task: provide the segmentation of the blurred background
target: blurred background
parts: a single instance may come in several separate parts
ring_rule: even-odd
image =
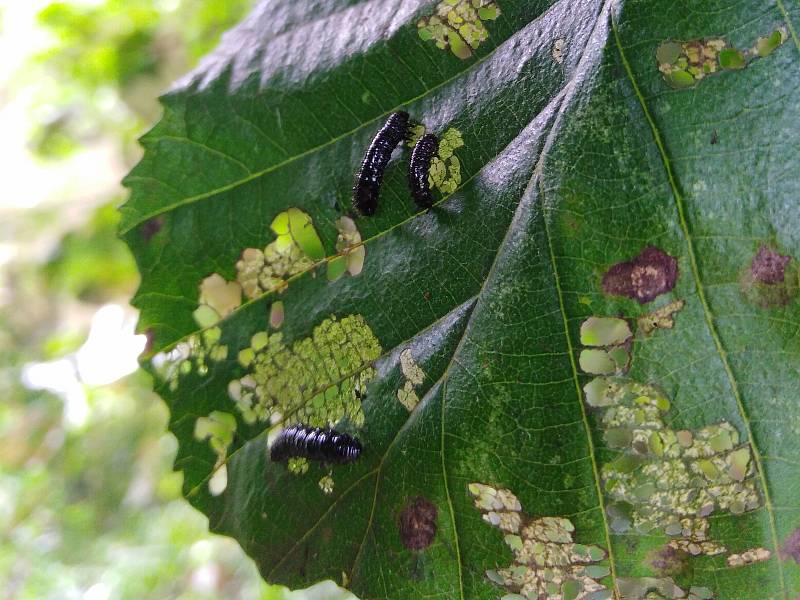
[[[167,410],[151,391],[149,377],[137,369],[136,357],[145,344],[133,331],[137,316],[127,302],[139,283],[134,263],[125,245],[116,237],[117,207],[126,196],[118,181],[141,157],[136,139],[160,117],[157,96],[216,44],[220,35],[242,17],[254,0],[0,0],[0,537],[0,599],[293,599],[342,597],[332,583],[294,594],[262,583],[253,564],[232,540],[208,534],[206,519],[180,498],[181,476],[170,471],[177,443],[166,431]]]

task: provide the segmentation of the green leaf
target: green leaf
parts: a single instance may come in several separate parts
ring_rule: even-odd
[[[169,406],[186,498],[208,516],[211,530],[236,537],[269,581],[295,586],[330,577],[362,597],[607,597],[790,598],[800,593],[798,475],[800,308],[800,213],[797,208],[798,43],[794,33],[774,51],[735,70],[715,69],[720,48],[750,47],[774,30],[797,31],[785,6],[742,5],[711,11],[687,2],[677,19],[654,0],[618,2],[498,2],[496,20],[479,21],[481,2],[368,2],[277,0],[264,3],[164,99],[165,117],[142,141],[146,155],[125,181],[131,190],[120,228],[138,260],[143,282],[134,300],[152,345],[144,361]],[[419,212],[407,188],[408,147],[398,151],[387,168],[376,216],[347,219],[353,178],[365,149],[390,112],[402,109],[446,141],[434,208]],[[306,461],[270,462],[268,443],[281,426],[298,420],[355,434],[364,448],[358,462],[333,467]],[[243,286],[242,302],[204,332],[194,321],[203,282],[214,274]],[[469,21],[479,42],[464,59],[456,56],[440,29]],[[224,435],[196,435],[198,418],[227,423]],[[693,85],[675,90],[667,83],[672,69],[688,73]],[[668,41],[682,41],[675,65],[661,62]],[[596,353],[603,363],[597,378],[581,368]]]

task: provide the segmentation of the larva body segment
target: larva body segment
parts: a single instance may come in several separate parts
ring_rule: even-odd
[[[275,440],[270,449],[270,457],[273,462],[282,462],[292,458],[305,458],[309,460],[340,464],[345,464],[355,461],[360,455],[362,447],[359,441],[347,434],[338,432],[332,429],[311,427],[298,423],[285,428]]]
[[[393,151],[397,145],[407,138],[409,130],[409,114],[403,111],[398,111],[390,115],[384,125],[375,136],[366,152],[353,189],[353,208],[361,214],[369,216],[374,214],[377,208],[379,192],[384,172]]]
[[[409,166],[408,177],[413,199],[420,208],[430,208],[433,203],[433,197],[430,188],[428,177],[432,159],[436,154],[439,145],[438,138],[433,134],[426,134],[419,139],[413,150]]]

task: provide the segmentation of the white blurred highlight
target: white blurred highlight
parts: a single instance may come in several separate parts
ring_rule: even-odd
[[[122,306],[112,304],[100,308],[92,319],[90,332],[87,340],[76,354],[77,369],[80,379],[88,385],[95,386],[110,384],[135,371],[138,367],[137,357],[144,350],[146,343],[146,336],[135,334],[136,316],[126,316]]]
[[[90,587],[83,595],[83,600],[108,600],[111,596],[111,590],[109,586],[101,582],[98,582]]]
[[[64,416],[66,423],[77,428],[84,425],[89,417],[89,406],[87,401],[86,386],[90,387],[108,385],[134,372],[138,367],[137,357],[145,348],[146,336],[135,334],[136,315],[127,315],[122,306],[111,304],[99,309],[92,318],[90,331],[86,342],[72,355],[51,361],[26,364],[22,371],[22,382],[28,389],[44,389],[59,395],[65,401]]]

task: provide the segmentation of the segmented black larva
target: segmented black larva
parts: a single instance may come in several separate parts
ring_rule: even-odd
[[[437,137],[433,134],[426,134],[419,139],[414,148],[411,157],[408,173],[409,184],[411,189],[412,196],[418,206],[422,208],[428,208],[432,206],[433,202],[433,198],[429,184],[428,177],[432,158],[437,152],[439,143]]]
[[[319,428],[311,427],[298,423],[285,428],[276,439],[270,449],[270,457],[273,462],[283,462],[291,458],[302,458],[330,463],[343,464],[355,461],[363,450],[359,441],[347,434],[338,432],[328,428]]]
[[[400,111],[391,114],[384,125],[375,136],[366,152],[353,189],[353,208],[364,215],[371,215],[376,212],[380,187],[384,171],[393,151],[398,144],[407,138],[409,130],[408,122],[410,117],[407,112]]]

